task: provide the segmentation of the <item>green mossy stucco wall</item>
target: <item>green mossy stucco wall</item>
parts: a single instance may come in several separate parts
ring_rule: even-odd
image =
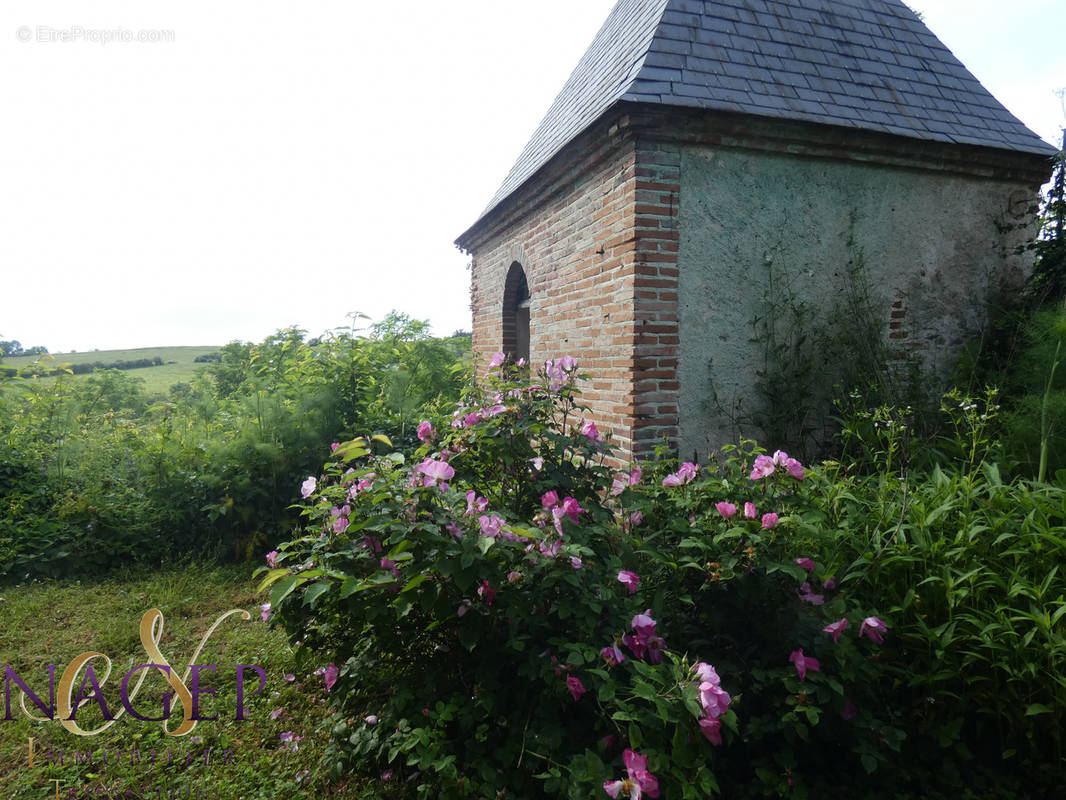
[[[894,322],[892,346],[901,358],[916,358],[930,377],[929,388],[943,382],[961,346],[982,329],[989,292],[1021,284],[1030,262],[1025,255],[1013,252],[1033,234],[1030,219],[1035,193],[1025,185],[934,171],[737,150],[684,146],[681,154],[679,286],[680,356],[680,453],[702,456],[715,447],[743,436],[756,437],[773,449],[756,422],[761,404],[775,401],[774,375],[767,376],[768,393],[753,390],[766,362],[755,319],[774,313],[780,340],[795,332],[797,306],[813,317],[803,326],[809,336],[823,335],[835,325],[849,325],[848,276],[864,263],[871,304],[886,338]],[[812,390],[827,399],[841,364],[819,363]],[[795,395],[781,385],[780,403]],[[771,272],[777,288],[767,303]]]

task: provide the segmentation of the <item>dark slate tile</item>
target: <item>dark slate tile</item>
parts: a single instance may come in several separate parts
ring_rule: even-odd
[[[641,70],[640,74],[642,79],[652,81],[660,81],[669,82],[681,80],[681,69],[656,66],[650,66],[646,64]]]
[[[662,17],[662,22],[666,24],[684,26],[692,28],[699,28],[701,24],[700,13],[688,13],[667,8]]]
[[[725,47],[739,46],[736,42],[743,41],[743,37],[735,37],[730,33],[722,30],[712,29],[700,29],[693,38],[693,41],[698,44],[709,45],[715,45]]]
[[[656,41],[655,47],[657,51],[681,54],[687,54],[692,51],[693,43],[689,41],[681,41],[665,39],[661,39]]]
[[[692,41],[695,37],[695,30],[690,27],[678,25],[663,24],[659,26],[658,31],[659,36],[681,41]]]
[[[776,42],[768,41],[761,41],[757,43],[758,51],[764,55],[770,55],[788,58],[791,54],[791,48],[785,45]]]
[[[644,62],[645,66],[652,67],[666,67],[679,69],[685,66],[686,58],[680,54],[657,51],[647,53]]]

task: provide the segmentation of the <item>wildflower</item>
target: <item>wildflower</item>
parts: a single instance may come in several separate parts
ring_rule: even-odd
[[[773,466],[782,467],[796,480],[804,480],[804,469],[801,463],[783,451],[779,450],[775,452],[771,461]],[[753,473],[752,479],[755,479]],[[771,468],[770,473],[774,470]]]
[[[285,708],[280,708],[273,710],[270,714],[271,720],[276,720],[282,716],[285,712]]]
[[[270,552],[266,556],[266,561],[268,566],[272,569],[277,567],[277,559],[280,554],[275,550]]]
[[[802,600],[816,606],[820,606],[824,604],[824,595],[813,593],[812,589],[809,582],[802,582],[799,592],[799,595]]]
[[[323,674],[325,685],[328,692],[332,689],[336,682],[339,674],[339,668],[332,662],[326,666]]]
[[[628,521],[631,525],[635,526],[639,526],[643,521],[643,513],[639,510],[634,512],[628,517]]]
[[[426,487],[431,487],[440,483],[442,490],[446,490],[447,486],[446,481],[454,477],[455,471],[451,465],[443,461],[438,461],[431,458],[426,458],[423,462],[413,468],[413,472],[423,474],[423,485]]]
[[[770,456],[760,455],[755,458],[749,478],[754,481],[770,476],[775,470],[774,460]]]
[[[823,581],[823,589],[831,591],[836,588],[836,582],[835,577],[831,576]]]
[[[600,654],[609,666],[615,666],[625,661],[625,657],[618,645],[617,641],[605,647],[600,650]]]
[[[558,540],[548,543],[542,540],[543,541],[538,542],[538,550],[545,558],[555,558],[558,554],[561,548],[562,542]],[[558,524],[558,520],[556,520],[557,526]]]
[[[567,496],[564,500],[562,506],[563,513],[570,517],[571,521],[576,524],[578,521],[578,514],[586,510],[581,508],[578,502],[575,498]]]
[[[809,558],[806,557],[802,558],[796,558],[795,563],[807,572],[812,572],[816,566],[815,562]]]
[[[750,519],[755,519],[758,513],[754,504],[750,502],[745,502],[743,514],[745,518]]]
[[[621,793],[625,793],[629,800],[640,800],[645,793],[652,798],[659,798],[659,788],[657,778],[647,770],[647,757],[639,754],[627,748],[623,754],[623,761],[627,771],[627,779],[604,782],[603,787],[606,793],[612,798],[618,798]]]
[[[378,723],[379,719],[376,715],[369,715],[365,717],[365,723],[370,726],[374,726]]]
[[[703,717],[698,723],[702,733],[713,746],[720,746],[722,743],[722,737],[721,732],[722,724],[719,718]]]
[[[723,518],[728,519],[735,515],[737,511],[737,509],[735,505],[731,503],[722,501],[715,504],[715,507],[718,512]]]
[[[485,601],[487,605],[491,606],[496,595],[496,591],[492,587],[489,581],[486,578],[479,587],[477,591],[478,595]]]
[[[829,633],[836,644],[839,640],[840,636],[847,626],[848,622],[846,617],[829,624],[823,628],[823,632]]]
[[[720,679],[714,667],[707,663],[703,662],[699,662],[693,666],[693,670],[701,683],[710,683],[716,685],[720,684]]]
[[[579,432],[591,441],[596,442],[601,441],[601,436],[594,422],[590,420],[587,421],[582,419]]]
[[[550,509],[558,505],[559,501],[557,492],[552,490],[543,494],[541,500],[543,508]]]
[[[307,499],[316,490],[317,484],[317,479],[311,475],[301,484],[301,494],[304,499]]]
[[[649,662],[655,664],[660,663],[662,659],[662,652],[666,646],[665,641],[655,633],[656,622],[650,615],[650,609],[645,612],[634,616],[631,623],[631,628],[635,631],[635,635],[624,635],[622,641],[633,653],[634,657],[641,659],[646,657]]]
[[[488,502],[486,498],[477,496],[476,491],[470,490],[466,493],[467,507],[463,515],[470,515],[482,512],[486,510],[488,506]]]
[[[334,442],[330,444],[331,453],[337,450],[340,446],[339,442]]]
[[[382,557],[379,562],[381,568],[390,571],[394,577],[400,577],[400,573],[394,560]]]
[[[333,519],[332,528],[334,532],[339,534],[345,531],[349,523],[349,519],[344,516],[337,516]]]
[[[261,610],[261,618],[263,622],[266,622],[269,618],[271,611],[271,604],[269,602],[265,603],[260,606]]]
[[[645,635],[653,633],[657,624],[655,620],[650,617],[650,609],[647,609],[644,613],[635,615],[631,622],[631,627],[641,635]]]
[[[730,695],[717,684],[709,682],[704,682],[699,685],[698,699],[707,716],[711,718],[718,718],[727,710],[731,700]]]
[[[794,664],[798,676],[801,681],[805,680],[806,674],[808,670],[815,672],[820,671],[820,665],[817,659],[804,656],[802,648],[790,653],[789,661]]]
[[[287,682],[291,682],[295,681],[295,677],[293,673],[288,673],[283,676],[283,679]]]
[[[491,358],[489,364],[489,368],[495,368],[501,366],[504,362],[506,355],[502,352],[495,352]]]
[[[617,580],[625,585],[628,589],[630,594],[635,594],[640,581],[639,576],[632,572],[627,570],[623,570],[618,573]]]
[[[773,512],[770,512],[763,515],[761,519],[761,525],[763,529],[773,529],[779,523],[779,515]]]
[[[583,563],[581,559],[575,556],[570,557],[570,562],[573,569],[577,570],[583,568]]]
[[[506,577],[507,581],[512,584],[516,583],[521,580],[522,576],[521,572],[515,571],[510,571]]]
[[[429,421],[422,421],[417,428],[417,436],[419,440],[425,443],[430,443],[435,439],[436,433],[432,425]]]
[[[663,479],[662,485],[665,487],[672,487],[686,484],[692,481],[696,476],[699,469],[698,465],[691,462],[684,462],[676,472]]]
[[[531,461],[532,465],[535,472],[539,472],[543,469],[544,459],[539,456],[532,458]]]
[[[575,701],[580,700],[581,696],[587,691],[581,682],[577,677],[571,675],[566,678],[567,687]]]
[[[463,426],[468,427],[474,427],[481,419],[479,412],[468,412],[463,419]]]
[[[372,487],[376,474],[377,473],[371,472],[365,475],[353,486],[349,488],[348,496],[349,500],[354,500],[358,494]]]
[[[871,616],[864,619],[860,625],[859,636],[865,635],[872,641],[879,644],[883,642],[883,638],[881,634],[887,632],[887,625],[877,617]]]

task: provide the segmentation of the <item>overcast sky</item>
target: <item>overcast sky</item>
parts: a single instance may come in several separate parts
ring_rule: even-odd
[[[478,217],[612,6],[614,0],[410,0],[402,4],[338,0],[76,0],[4,0],[0,8],[0,88],[5,123],[0,129],[0,337],[60,351],[257,341],[279,328],[295,324],[315,334],[344,325],[349,311],[380,317],[393,308],[430,321],[439,335],[470,327],[468,259],[451,242]],[[1054,90],[1066,85],[1066,2],[1055,0],[913,0],[929,26],[998,99],[1045,139],[1057,144],[1065,115]],[[102,41],[116,31],[165,41]]]

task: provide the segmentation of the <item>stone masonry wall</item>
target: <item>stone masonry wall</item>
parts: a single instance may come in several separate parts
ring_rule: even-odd
[[[688,144],[681,152],[681,300],[682,356],[680,364],[682,453],[704,455],[711,449],[742,436],[757,438],[772,449],[781,443],[764,440],[759,416],[799,397],[787,376],[795,364],[783,364],[778,372],[767,360],[767,331],[772,323],[776,343],[790,343],[811,362],[811,444],[817,443],[834,384],[846,365],[834,362],[832,340],[819,350],[818,337],[855,329],[854,293],[867,293],[883,338],[898,358],[921,366],[924,387],[938,394],[960,348],[983,329],[987,299],[1008,284],[1019,285],[1032,260],[1014,251],[1032,234],[1029,212],[1035,188],[1019,180],[1003,180],[858,162]]]

